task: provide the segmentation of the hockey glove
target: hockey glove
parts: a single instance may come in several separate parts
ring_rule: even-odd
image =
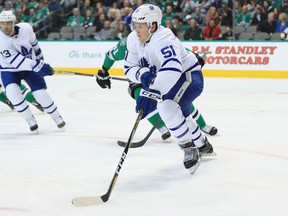
[[[106,88],[110,89],[111,87],[111,83],[109,74],[107,70],[103,69],[104,70],[98,70],[97,76],[96,77],[96,81],[101,88]]]
[[[142,119],[146,117],[146,116],[157,108],[157,104],[159,100],[161,100],[160,92],[156,90],[150,89],[148,91],[144,89],[142,89],[140,93],[140,95],[136,101],[136,112],[139,112],[142,107],[143,111]]]
[[[36,60],[36,64],[35,65],[32,69],[34,72],[38,72],[40,74],[44,77],[45,76],[50,76],[54,74],[54,70],[53,69],[49,64],[44,62],[45,61],[40,60]]]
[[[143,68],[141,68],[136,74],[136,79],[141,82],[144,89],[148,90],[150,85],[151,84],[152,84],[155,78],[155,75],[151,72],[149,68],[145,67]]]

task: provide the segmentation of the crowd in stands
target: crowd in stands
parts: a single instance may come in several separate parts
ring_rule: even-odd
[[[266,39],[270,39],[272,34],[279,34],[285,31],[288,32],[288,0],[236,0],[233,12],[233,0],[124,0],[107,0],[103,1],[95,0],[80,0],[80,4],[77,4],[77,0],[0,0],[0,11],[9,9],[13,10],[17,18],[18,22],[27,22],[31,24],[38,36],[43,39],[78,39],[101,40],[116,40],[127,36],[130,31],[131,15],[138,6],[144,3],[151,3],[159,6],[163,12],[162,25],[169,28],[182,40],[222,40],[253,39],[253,35],[261,33],[268,35]],[[244,37],[245,33],[247,35],[251,34],[250,37]],[[52,34],[60,36],[48,37]],[[77,38],[73,33],[78,34]]]

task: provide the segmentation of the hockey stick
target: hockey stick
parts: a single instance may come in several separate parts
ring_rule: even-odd
[[[84,76],[95,77],[98,75],[94,74],[89,74],[77,72],[66,71],[58,70],[54,70],[54,72],[62,74],[77,75]],[[127,78],[123,78],[119,77],[110,76],[111,79],[116,80],[124,81],[128,81],[128,79]]]
[[[141,109],[139,112],[138,116],[132,130],[127,143],[123,152],[121,156],[120,160],[114,173],[114,175],[111,182],[107,192],[103,195],[102,196],[82,197],[77,197],[72,200],[72,204],[75,206],[79,207],[93,205],[102,203],[107,202],[109,198],[116,183],[118,176],[123,164],[126,157],[128,153],[128,151],[132,142],[132,140],[136,132],[136,130],[138,126],[143,114],[143,110]]]
[[[141,147],[145,144],[152,134],[156,128],[159,124],[161,120],[161,118],[159,117],[156,122],[155,125],[154,124],[152,128],[149,132],[144,139],[140,140],[141,141],[131,143],[130,148],[136,148]],[[125,147],[127,144],[127,142],[121,141],[117,141],[117,144],[122,147]]]

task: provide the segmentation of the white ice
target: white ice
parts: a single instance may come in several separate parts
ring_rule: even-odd
[[[205,78],[205,91],[194,103],[204,116],[208,124],[216,126],[219,130],[219,136],[208,137],[218,155],[212,159],[204,159],[195,174],[190,175],[183,165],[183,153],[173,140],[171,144],[160,140],[160,133],[156,130],[145,146],[137,149],[130,149],[108,203],[98,205],[78,208],[71,205],[72,198],[80,196],[98,196],[106,193],[123,150],[116,144],[117,140],[127,140],[137,116],[134,110],[136,104],[127,93],[127,82],[112,80],[112,90],[103,90],[96,83],[94,78],[79,76],[55,76],[47,78],[48,91],[55,101],[67,125],[65,131],[60,131],[47,114],[43,114],[35,108],[31,107],[39,125],[39,135],[32,135],[25,121],[14,111],[10,111],[6,105],[0,103],[0,216],[82,216],[109,215],[122,216],[148,215],[179,216],[183,215],[204,216],[283,216],[288,213],[288,143],[287,139],[288,111],[288,79],[235,79]],[[144,119],[140,124],[134,140],[140,140],[147,134],[152,126]]]

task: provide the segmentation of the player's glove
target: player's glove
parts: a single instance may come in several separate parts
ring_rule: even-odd
[[[145,68],[141,68],[136,74],[136,79],[140,81],[141,81],[141,83],[144,89],[148,90],[150,85],[151,84],[152,84],[155,78],[155,76],[150,70],[148,67],[143,67]]]
[[[108,71],[104,69],[102,71],[100,68],[100,71],[99,69],[96,77],[96,81],[101,88],[106,88],[110,89],[111,87],[111,83],[110,79],[111,77],[109,75]]]
[[[200,63],[201,67],[201,68],[205,65],[205,61],[204,60],[198,53],[194,53],[196,57],[197,58],[199,63]]]
[[[160,92],[156,90],[150,89],[149,90],[142,89],[138,98],[136,101],[136,112],[139,112],[142,107],[143,111],[142,119],[144,118],[150,113],[156,109],[158,101],[161,100]]]
[[[54,74],[54,70],[53,69],[49,64],[44,62],[45,61],[40,60],[36,60],[36,62],[35,66],[31,69],[35,72],[37,72],[43,76],[50,76]]]

